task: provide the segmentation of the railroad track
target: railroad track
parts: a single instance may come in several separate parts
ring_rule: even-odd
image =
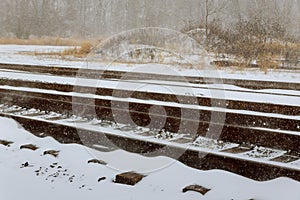
[[[284,104],[285,99],[280,103],[273,102],[269,103],[231,99],[213,98],[205,95],[191,96],[187,94],[168,94],[161,92],[133,91],[129,89],[110,87],[95,87],[45,82],[33,80],[24,80],[12,77],[12,79],[0,79],[0,104],[0,115],[13,118],[18,121],[27,129],[40,136],[51,135],[61,142],[68,142],[84,143],[95,148],[104,146],[110,149],[121,147],[129,151],[140,153],[159,151],[163,155],[174,157],[174,152],[182,152],[179,160],[190,166],[201,169],[224,169],[257,180],[267,180],[281,176],[285,176],[300,180],[300,116],[300,109],[297,103]],[[284,94],[254,91],[248,94],[263,95],[273,95],[272,98],[285,98],[295,101],[299,98],[298,94]],[[220,138],[212,139],[214,135],[207,135],[209,129],[221,129]],[[164,109],[165,113],[149,113],[152,106],[158,106]],[[132,121],[121,117],[115,123],[115,115],[122,116],[129,113]],[[224,123],[211,118],[212,115],[224,117]],[[154,120],[154,129],[144,128]],[[193,126],[199,127],[195,132],[189,130]],[[167,120],[163,126],[159,125],[163,119]],[[140,81],[133,78],[132,83]],[[89,71],[85,74],[92,74],[94,71]],[[77,109],[74,117],[74,105]],[[248,91],[235,91],[240,93]],[[118,80],[119,84],[124,80]],[[190,102],[191,98],[196,102]]]
[[[204,106],[200,107],[185,105],[169,105],[169,102],[162,102],[150,103],[146,100],[134,99],[130,101],[126,99],[98,95],[92,98],[85,94],[67,93],[47,90],[27,91],[23,88],[18,88],[12,87],[9,89],[0,89],[2,98],[0,101],[3,103],[8,102],[27,108],[34,107],[41,110],[49,111],[55,111],[63,113],[70,114],[76,109],[82,116],[88,116],[94,113],[101,119],[114,120],[113,114],[126,115],[129,108],[131,117],[135,123],[140,125],[145,126],[151,122],[151,118],[157,117],[157,127],[161,119],[166,118],[166,124],[161,127],[168,131],[173,132],[178,131],[182,123],[192,124],[198,127],[197,134],[201,135],[206,134],[210,124],[214,124],[219,127],[218,120],[214,123],[211,120],[212,113],[222,116],[226,116],[222,133],[220,137],[233,142],[244,142],[255,143],[261,145],[273,146],[299,150],[300,147],[297,139],[297,135],[300,129],[300,120],[298,116],[293,116],[279,115],[276,117],[271,114],[256,112],[242,113],[238,110],[228,109],[213,109]],[[157,114],[149,114],[150,107],[156,106],[162,106],[166,113],[161,115]],[[199,117],[191,116],[182,116],[182,113],[194,113]],[[122,122],[128,123],[125,117]],[[185,132],[189,132],[188,128],[186,128]]]
[[[159,80],[168,81],[187,82],[197,84],[209,84],[220,83],[238,86],[240,87],[252,89],[274,89],[272,88],[289,90],[291,89],[300,90],[300,83],[286,82],[262,81],[241,79],[219,78],[202,77],[186,76],[164,75],[149,73],[128,72],[113,70],[100,70],[86,69],[82,69],[71,67],[40,66],[34,65],[26,65],[10,64],[0,63],[0,69],[12,70],[19,71],[37,73],[41,73],[54,75],[61,76],[74,76],[86,78],[105,79],[120,79],[126,77],[127,80]]]
[[[134,127],[123,124],[116,124],[106,120],[91,119],[73,116],[71,117],[57,113],[49,113],[34,109],[30,110],[15,106],[0,105],[0,116],[13,118],[20,123],[27,129],[39,136],[51,136],[63,143],[80,143],[101,150],[108,151],[116,148],[121,148],[128,151],[145,154],[150,152],[159,152],[159,155],[163,155],[176,158],[180,161],[192,167],[204,170],[215,169],[221,169],[229,171],[254,179],[263,181],[282,176],[289,177],[299,181],[300,179],[300,156],[297,152],[273,148],[268,148],[251,144],[244,144],[232,143],[225,141],[206,138],[200,136],[196,139],[191,138],[187,135],[175,134],[164,138],[160,138],[158,132],[140,127]],[[183,154],[178,158],[175,152],[179,152]]]

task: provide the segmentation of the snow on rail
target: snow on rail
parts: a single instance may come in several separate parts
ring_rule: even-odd
[[[228,113],[241,114],[241,113],[250,115],[268,117],[273,117],[281,119],[287,119],[300,120],[300,116],[294,116],[272,113],[267,113],[252,111],[244,110],[226,109],[228,108],[212,107],[204,106],[189,104],[184,104],[173,102],[169,102],[154,100],[147,100],[132,98],[125,98],[110,96],[104,96],[92,94],[85,93],[71,92],[61,92],[61,91],[41,89],[24,87],[2,86],[0,84],[0,89],[12,90],[19,91],[39,93],[46,94],[60,95],[72,97],[95,98],[93,99],[105,100],[125,102],[146,104],[149,105],[166,106],[180,108],[194,109],[207,111],[211,111]],[[291,132],[288,133],[299,135],[300,133],[291,131]]]
[[[124,80],[104,80],[88,79],[76,77],[63,77],[47,75],[37,74],[24,73],[8,72],[0,71],[0,78],[4,79],[7,78],[11,80],[16,80],[37,81],[47,83],[52,83],[65,84],[77,86],[93,87],[97,87],[113,89],[128,90],[145,92],[162,93],[177,95],[185,95],[197,97],[204,97],[222,99],[233,100],[237,100],[249,102],[256,102],[277,104],[284,105],[299,106],[300,98],[298,91],[288,91],[288,93],[294,94],[294,96],[284,96],[280,94],[260,93],[246,92],[251,90],[245,90],[244,92],[228,90],[221,90],[222,86],[220,85],[215,88],[200,88],[193,87],[193,85],[190,87],[183,86],[161,85],[154,85],[150,83],[145,83],[137,81],[136,82],[132,82]],[[277,93],[283,92],[287,92],[286,90],[276,90]],[[188,82],[186,86],[190,86]],[[230,86],[224,86],[225,88]]]

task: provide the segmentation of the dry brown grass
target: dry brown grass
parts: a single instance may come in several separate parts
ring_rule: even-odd
[[[76,47],[78,46],[72,48],[68,48],[62,51],[55,51],[39,52],[37,51],[33,53],[36,56],[57,56],[63,58],[70,56],[81,58],[85,57],[92,51],[93,45],[93,44],[87,41],[83,41],[80,46]]]
[[[46,37],[42,38],[25,39],[9,38],[0,38],[0,44],[7,44],[26,45],[40,45],[59,46],[76,46],[80,45],[83,40],[82,39],[68,38],[62,38],[56,37],[58,38],[52,37]]]
[[[276,59],[276,58],[273,53],[263,53],[258,56],[258,61],[257,61],[259,68],[263,71],[264,71],[265,75],[267,73],[269,69],[274,69],[278,68],[279,64],[280,64]]]
[[[89,54],[91,51],[93,47],[92,43],[91,43],[87,41],[86,41],[82,43],[79,50],[78,49],[78,54],[85,55]]]

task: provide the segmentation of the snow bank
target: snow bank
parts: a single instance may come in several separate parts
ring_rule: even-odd
[[[74,200],[85,199],[142,199],[146,200],[161,199],[185,199],[189,200],[194,199],[212,200],[227,199],[249,199],[280,200],[284,199],[295,200],[300,200],[300,183],[288,178],[281,178],[266,182],[257,182],[234,174],[219,170],[203,171],[190,168],[174,160],[164,157],[149,158],[119,150],[111,152],[101,152],[87,148],[83,146],[74,144],[60,144],[50,137],[44,138],[39,138],[26,131],[11,119],[0,118],[0,140],[5,140],[15,142],[8,146],[0,145],[0,195],[2,200],[15,200],[24,199],[37,200],[70,199]],[[133,170],[138,172],[147,171],[146,177],[135,186],[130,186],[118,184],[112,182],[116,174]],[[212,190],[203,196],[200,193],[192,192],[181,193],[182,190],[186,185],[197,184]],[[40,148],[35,151],[24,149],[20,149],[20,146],[26,144],[34,144]],[[103,165],[87,163],[92,158],[100,159],[108,163],[107,166]],[[44,150],[59,150],[59,156],[55,157],[51,155],[43,155]],[[97,182],[100,177],[107,177],[104,181]],[[29,165],[24,167],[26,163]]]
[[[226,69],[220,69],[212,68],[206,69],[195,67],[192,69],[188,69],[179,65],[155,64],[151,63],[145,64],[116,63],[109,64],[104,62],[93,62],[94,58],[85,59],[74,61],[66,60],[58,58],[42,57],[23,54],[26,52],[32,52],[39,51],[43,52],[48,51],[60,51],[69,47],[42,46],[22,45],[0,45],[0,63],[13,63],[18,64],[41,65],[64,67],[69,67],[110,70],[125,71],[130,71],[148,73],[155,73],[169,75],[174,75],[210,77],[249,80],[261,80],[279,82],[289,82],[300,83],[300,73],[293,71],[269,70],[268,74],[266,74],[262,71],[254,69],[251,69],[243,71],[234,71],[230,68]]]

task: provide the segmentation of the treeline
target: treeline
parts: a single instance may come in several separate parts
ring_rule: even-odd
[[[10,37],[23,38],[49,36],[69,37],[74,36],[86,37],[105,36],[120,32],[125,30],[147,26],[168,28],[180,31],[192,26],[195,23],[205,28],[210,24],[218,24],[223,29],[229,30],[237,24],[254,18],[254,16],[258,19],[266,19],[266,23],[278,24],[280,35],[283,29],[285,37],[300,38],[300,17],[299,12],[300,8],[300,4],[299,0],[222,0],[114,0],[18,0],[2,0],[0,3],[0,24],[1,28],[0,35],[3,37]]]

